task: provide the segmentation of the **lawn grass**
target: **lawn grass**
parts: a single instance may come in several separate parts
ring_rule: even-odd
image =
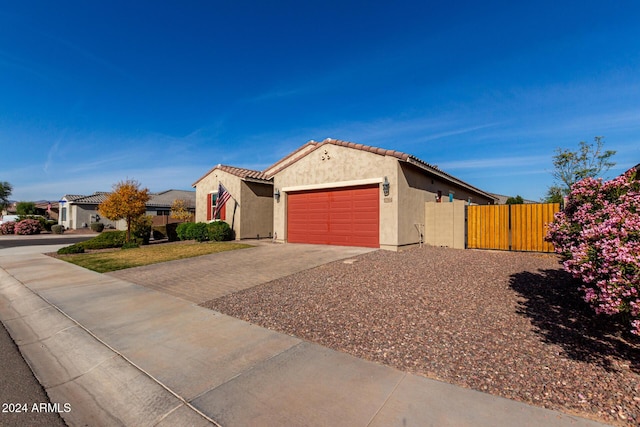
[[[229,242],[209,242],[205,243],[181,242],[179,243],[150,245],[132,249],[117,249],[112,251],[104,252],[68,255],[58,255],[57,258],[100,273],[104,273],[134,267],[193,257],[215,253],[251,247],[251,245]]]

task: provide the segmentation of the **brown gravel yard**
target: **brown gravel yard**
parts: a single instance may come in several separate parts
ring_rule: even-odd
[[[359,256],[353,263],[338,261],[207,302],[203,306],[279,331],[366,359],[458,385],[548,408],[562,411],[617,425],[638,425],[640,417],[640,340],[633,335],[617,333],[612,320],[597,318],[581,299],[576,289],[578,284],[562,271],[555,255],[447,249],[426,246],[401,252],[378,251]]]

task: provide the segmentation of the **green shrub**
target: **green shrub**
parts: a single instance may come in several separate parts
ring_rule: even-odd
[[[44,226],[44,230],[47,231],[51,232],[54,225],[57,225],[57,221],[55,220],[46,220]],[[60,234],[59,232],[58,234]]]
[[[126,237],[126,231],[108,231],[100,234],[89,240],[77,244],[86,249],[97,249],[114,248],[121,247],[125,243]]]
[[[99,233],[103,231],[105,227],[103,223],[95,222],[97,223],[91,223],[90,226],[91,230]]]
[[[130,249],[139,248],[140,245],[136,242],[132,241],[130,242],[124,243],[121,248],[121,249],[125,250],[126,249]]]
[[[176,234],[179,240],[188,240],[188,229],[193,223],[189,222],[185,222],[179,224],[176,229]]]
[[[201,222],[195,223],[189,222],[179,224],[176,230],[179,240],[195,240],[201,242],[209,240],[208,224]]]
[[[56,253],[62,255],[65,254],[73,254],[84,253],[85,249],[79,244],[76,244],[68,246],[59,249]]]
[[[194,223],[190,228],[190,232],[193,239],[199,242],[201,242],[209,240],[209,236],[207,224],[202,222]]]
[[[226,222],[222,221],[218,221],[207,224],[208,232],[208,239],[212,241],[228,241],[233,239],[233,232],[230,227]]]
[[[149,242],[152,226],[153,218],[149,215],[142,215],[133,221],[131,225],[131,231],[135,241],[144,244],[148,244]]]
[[[54,234],[63,234],[65,230],[64,226],[59,224],[55,224],[51,226],[51,232]]]

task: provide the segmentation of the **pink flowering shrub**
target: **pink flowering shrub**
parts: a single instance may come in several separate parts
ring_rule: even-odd
[[[34,219],[25,219],[16,223],[15,228],[15,234],[24,235],[28,235],[39,234],[42,229],[41,225],[39,221]]]
[[[14,234],[15,230],[15,222],[11,221],[10,222],[6,222],[0,225],[0,234],[7,235],[9,235]]]
[[[624,175],[610,181],[604,182],[600,179],[587,178],[575,184],[572,188],[565,209],[556,214],[554,222],[550,224],[547,239],[555,245],[555,251],[562,255],[564,269],[583,282],[584,299],[594,307],[596,312],[609,315],[620,314],[629,319],[632,333],[640,335],[640,180],[636,179],[636,171],[632,169]]]

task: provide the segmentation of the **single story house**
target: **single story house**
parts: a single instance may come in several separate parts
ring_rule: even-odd
[[[273,223],[273,184],[262,172],[258,171],[219,164],[213,168],[191,185],[196,188],[196,222],[209,222],[215,220],[221,220],[227,222],[234,231],[237,239],[272,237]],[[231,197],[221,209],[217,218],[213,218],[217,201],[220,183],[222,184]]]
[[[227,210],[224,220],[238,230],[247,222],[271,223],[270,231],[275,241],[285,242],[374,247],[393,250],[420,243],[425,219],[425,202],[432,201],[441,202],[459,200],[474,204],[495,204],[495,197],[409,154],[333,139],[327,139],[321,142],[310,141],[263,171],[252,171],[219,164],[192,185],[196,188],[196,221],[213,220],[209,213],[214,205],[219,182],[224,184],[235,200]],[[246,182],[247,177],[259,181],[264,191],[260,203],[251,208],[243,205],[240,183]],[[229,209],[243,209],[245,214],[229,218]],[[237,233],[238,238],[255,237],[255,233]]]
[[[98,206],[111,194],[107,192],[96,192],[90,196],[78,195],[65,195],[58,201],[59,207],[59,214],[58,223],[62,225],[67,229],[74,229],[85,228],[94,222],[103,222],[105,226],[109,226],[122,230],[126,229],[126,224],[124,220],[118,221],[111,221],[101,216],[98,212]],[[161,216],[168,217],[172,205],[175,200],[180,199],[185,200],[188,208],[195,211],[195,192],[182,190],[168,190],[158,193],[151,193],[149,201],[146,204],[146,214],[155,217]]]

